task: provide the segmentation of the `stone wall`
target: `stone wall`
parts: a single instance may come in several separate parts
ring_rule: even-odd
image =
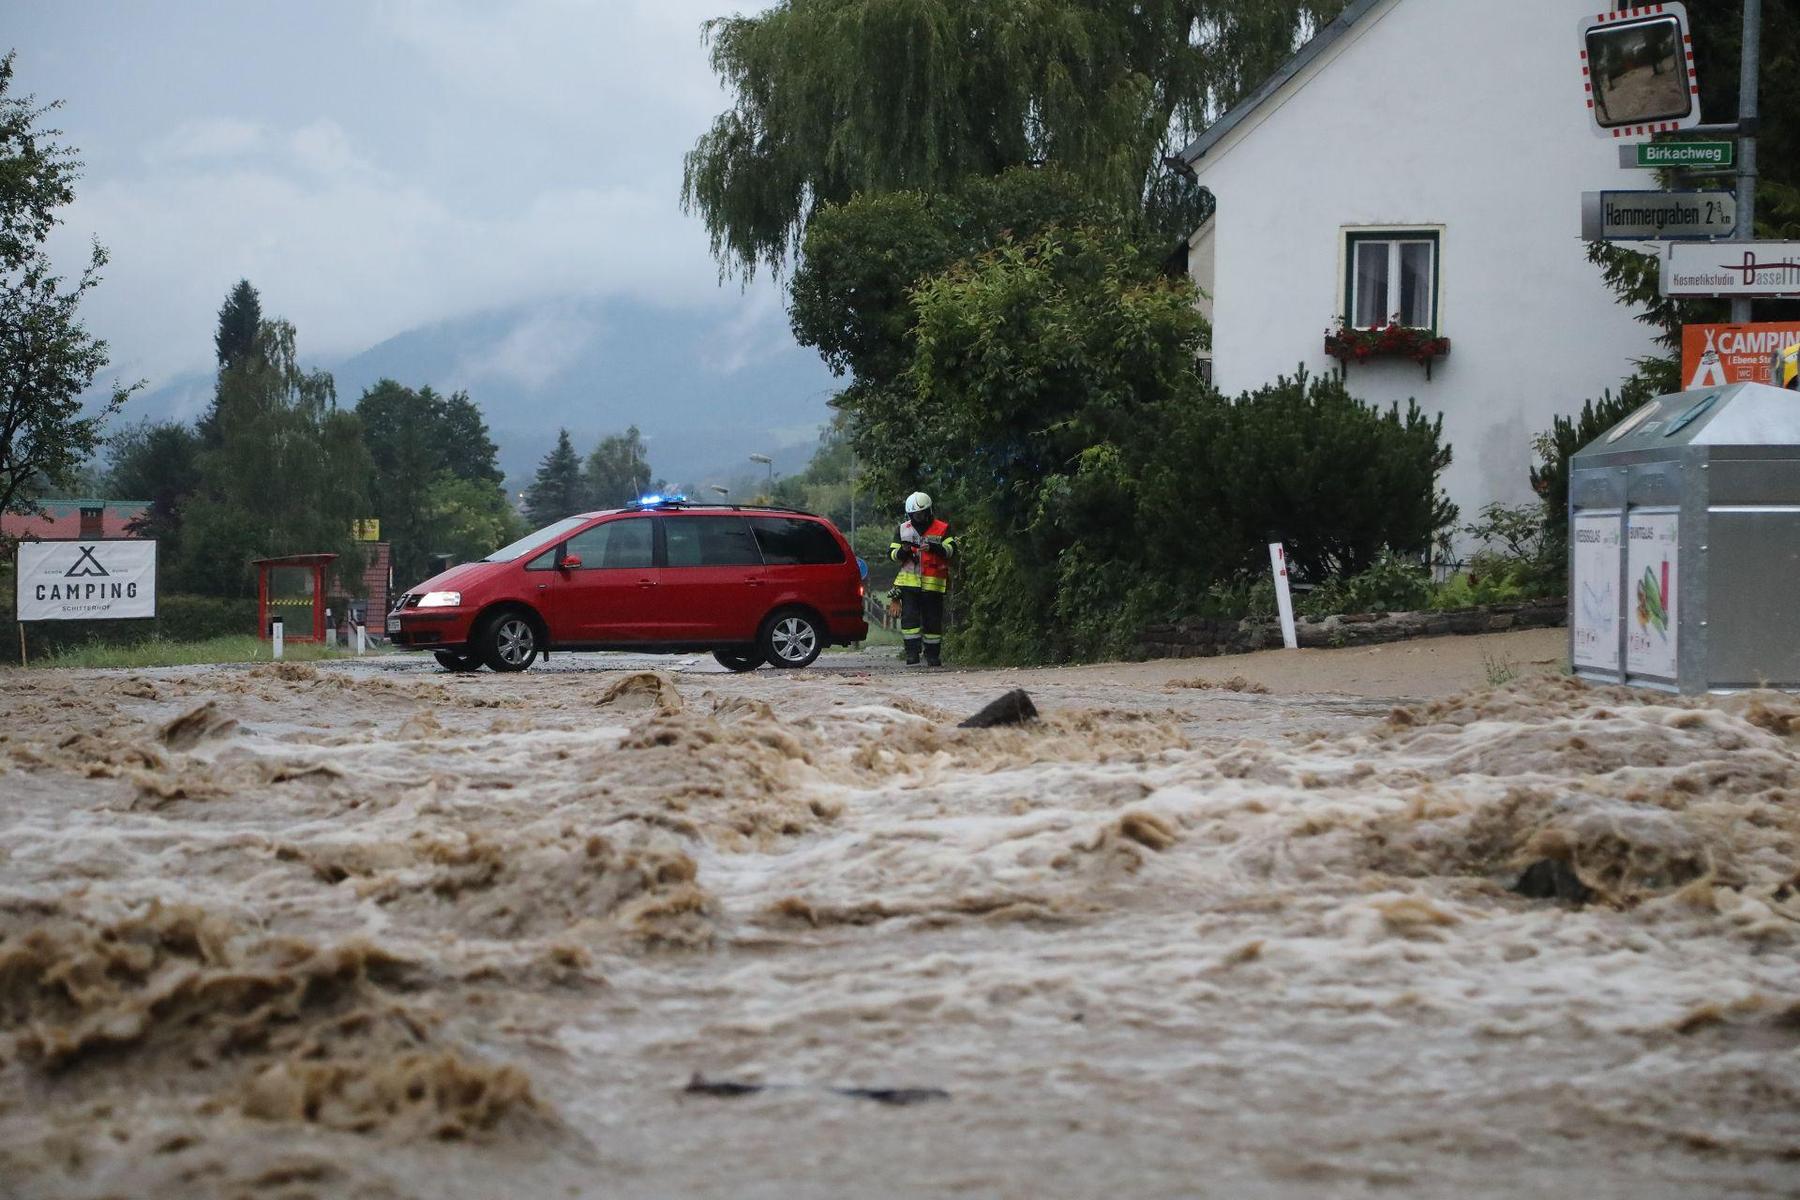
[[[1512,604],[1499,604],[1452,611],[1348,614],[1296,619],[1298,642],[1304,648],[1367,646],[1424,637],[1497,632],[1508,630],[1557,627],[1566,624],[1567,600],[1559,598]],[[1144,627],[1138,638],[1140,652],[1147,658],[1205,657],[1244,653],[1283,646],[1279,625],[1275,619],[1199,618]]]

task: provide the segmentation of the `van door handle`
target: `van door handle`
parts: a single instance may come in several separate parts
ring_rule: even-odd
[[[638,583],[639,588],[651,588],[656,586],[655,581],[650,579],[641,579]]]

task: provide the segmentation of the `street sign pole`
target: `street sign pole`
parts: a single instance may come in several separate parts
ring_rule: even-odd
[[[1744,0],[1742,51],[1740,78],[1737,198],[1739,231],[1746,239],[1755,240],[1756,182],[1756,130],[1758,118],[1758,89],[1760,65],[1761,0]],[[1749,323],[1753,320],[1751,297],[1733,297],[1731,308],[1731,320],[1735,323]]]

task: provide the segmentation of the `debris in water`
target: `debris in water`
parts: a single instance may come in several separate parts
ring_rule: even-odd
[[[618,706],[623,709],[639,709],[652,707],[661,715],[671,715],[681,712],[684,706],[683,697],[669,674],[661,671],[644,671],[630,674],[611,684],[596,700],[596,707]]]
[[[1586,904],[1593,896],[1593,890],[1583,883],[1572,867],[1567,862],[1545,857],[1528,866],[1511,889],[1515,893],[1531,899],[1553,899],[1577,906]]]
[[[236,719],[221,713],[215,700],[210,700],[181,714],[163,726],[159,736],[164,745],[178,751],[188,750],[202,742],[225,736],[237,727]]]
[[[1240,673],[1222,681],[1216,680],[1201,676],[1185,680],[1173,680],[1169,686],[1176,688],[1207,690],[1221,690],[1244,694],[1263,695],[1269,694],[1270,690],[1266,685],[1248,679]]]
[[[867,1087],[829,1086],[817,1089],[837,1095],[870,1100],[887,1105],[904,1106],[935,1100],[947,1100],[951,1096],[945,1089],[931,1087],[873,1088]],[[725,1097],[735,1097],[775,1090],[805,1090],[806,1085],[753,1083],[729,1080],[708,1080],[696,1071],[684,1089],[685,1093]]]
[[[1138,810],[1125,813],[1119,819],[1118,828],[1124,836],[1155,851],[1166,850],[1180,840],[1177,830],[1167,819],[1151,812]]]
[[[994,700],[972,716],[960,723],[960,728],[986,728],[1035,722],[1040,715],[1026,690],[1016,688]]]

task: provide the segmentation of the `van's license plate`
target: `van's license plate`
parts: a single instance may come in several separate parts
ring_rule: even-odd
[[[390,615],[386,621],[386,631],[391,634],[399,632],[400,628],[400,620],[395,616]]]

